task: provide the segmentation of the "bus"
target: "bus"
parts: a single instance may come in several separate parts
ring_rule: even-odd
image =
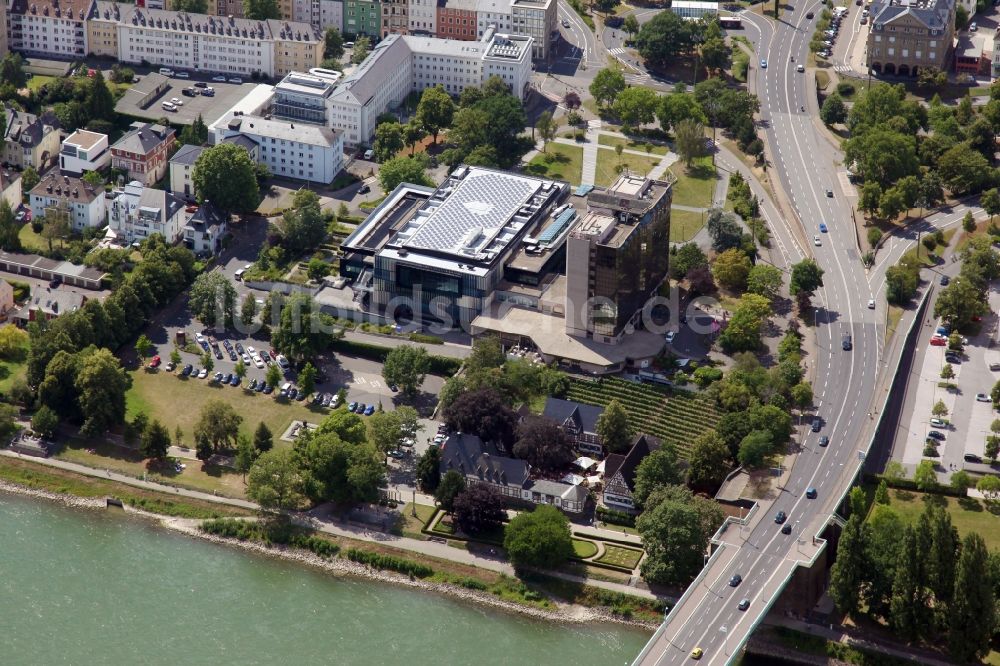
[[[742,29],[742,21],[739,17],[731,16],[726,16],[724,17],[720,16],[719,19],[720,27],[724,29],[735,29],[737,30]]]

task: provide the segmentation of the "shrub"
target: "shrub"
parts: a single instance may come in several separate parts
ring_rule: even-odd
[[[635,516],[624,512],[598,506],[596,510],[597,515],[600,520],[606,523],[630,527],[634,527],[635,523]]]
[[[853,95],[855,91],[855,87],[854,84],[848,81],[842,81],[837,84],[836,90],[838,94],[839,94],[843,97]]]
[[[880,241],[884,233],[880,229],[873,227],[868,230],[867,234],[867,238],[869,245],[873,247],[877,245]]]
[[[422,578],[430,576],[434,573],[433,569],[426,565],[401,558],[393,556],[376,553],[355,548],[351,548],[346,551],[346,556],[349,560],[378,569],[390,570],[414,577]]]

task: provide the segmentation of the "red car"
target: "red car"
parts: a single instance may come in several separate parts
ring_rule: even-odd
[[[152,358],[149,365],[150,368],[154,368],[158,367],[161,363],[161,358],[157,355]]]
[[[935,336],[930,339],[930,344],[933,346],[944,346],[948,343],[948,339],[944,337]]]
[[[274,359],[276,358],[276,353],[274,349],[273,348],[268,350],[270,351],[268,352],[271,358]]]

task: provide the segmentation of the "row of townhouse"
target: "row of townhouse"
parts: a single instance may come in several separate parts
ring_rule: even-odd
[[[312,24],[283,20],[258,21],[228,16],[217,16],[145,7],[102,0],[12,0],[9,12],[8,40],[11,49],[30,55],[61,58],[82,58],[89,54],[114,58],[124,63],[157,65],[186,70],[251,76],[256,73],[279,78],[291,71],[315,68],[323,59],[323,36]]]

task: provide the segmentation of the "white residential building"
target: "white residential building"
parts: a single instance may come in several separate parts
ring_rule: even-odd
[[[222,240],[227,232],[227,217],[206,201],[198,209],[188,221],[183,230],[185,245],[198,255],[218,253],[222,248]]]
[[[289,71],[318,66],[322,56],[322,37],[311,24],[272,20],[260,21],[231,17],[220,17],[123,5],[122,17],[118,27],[119,60],[126,63],[147,63],[177,69],[248,76],[258,73],[271,77],[282,76]]]
[[[170,190],[173,194],[192,201],[195,197],[195,193],[192,179],[194,166],[197,160],[206,148],[201,146],[189,145],[184,145],[169,159],[169,184]]]
[[[339,31],[343,32],[343,7],[344,3],[340,0],[319,0],[319,23],[318,27],[322,32],[331,27],[335,28]]]
[[[30,202],[33,218],[38,219],[48,214],[66,214],[72,229],[81,231],[89,227],[99,227],[105,223],[105,193],[103,188],[97,189],[78,178],[49,172],[30,193]]]
[[[437,0],[410,0],[408,8],[408,20],[409,26],[408,30],[409,34],[427,34],[432,35],[436,34],[437,24]]]
[[[9,49],[31,55],[41,55],[59,58],[82,58],[88,54],[86,21],[94,5],[94,0],[11,0],[6,7],[9,17]]]
[[[259,161],[267,165],[273,175],[326,184],[331,183],[344,166],[343,133],[315,124],[265,118],[261,116],[226,114],[211,127],[213,141],[217,144],[231,137],[242,136],[252,140],[259,145]]]
[[[111,154],[109,146],[109,137],[104,134],[78,129],[62,142],[59,159],[61,171],[71,175],[81,175],[87,171],[98,171],[107,167],[111,160]]]
[[[510,0],[478,0],[476,5],[477,21],[477,36],[481,39],[491,25],[495,28],[494,32],[502,34],[510,34],[514,32],[512,23],[511,4]]]
[[[140,181],[131,181],[123,189],[109,193],[108,212],[109,235],[113,232],[117,244],[125,246],[142,241],[156,233],[160,233],[168,244],[172,244],[178,240],[187,220],[184,201],[171,193],[144,186]]]

